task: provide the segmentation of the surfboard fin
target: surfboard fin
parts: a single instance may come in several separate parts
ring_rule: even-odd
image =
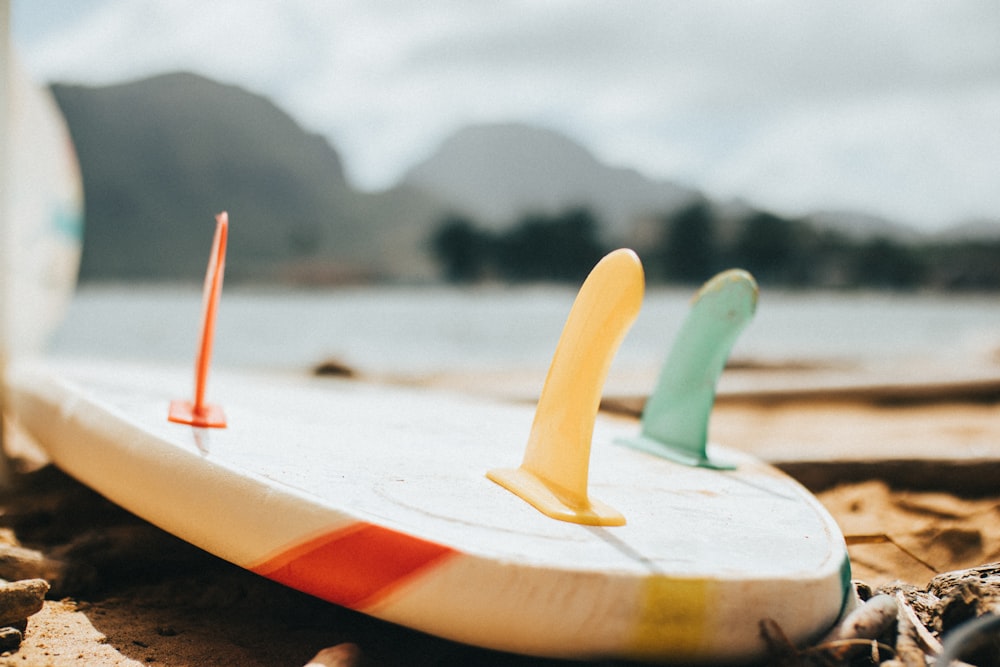
[[[588,496],[590,452],[594,425],[605,380],[615,353],[638,314],[644,293],[644,276],[639,258],[631,250],[621,249],[609,254],[596,265],[582,286],[572,307],[555,352],[538,403],[522,464],[519,468],[490,470],[487,474],[489,478],[517,495],[548,516],[565,521],[589,525],[624,525],[625,519],[618,511]]]
[[[641,433],[637,438],[623,439],[618,442],[662,457],[689,465],[717,469],[733,469],[731,465],[714,462],[707,456],[707,435],[709,418],[714,402],[717,382],[724,368],[730,351],[738,336],[752,318],[756,309],[758,288],[752,276],[745,271],[734,269],[720,273],[703,285],[694,298],[690,311],[669,353],[654,391],[648,400],[642,414]]]
[[[193,400],[175,400],[171,402],[168,417],[169,421],[201,427],[226,428],[226,418],[221,406],[205,403],[205,396],[213,346],[216,316],[223,280],[228,229],[228,215],[226,211],[216,215],[216,228],[203,291],[203,309],[200,342],[195,364],[195,386]]]

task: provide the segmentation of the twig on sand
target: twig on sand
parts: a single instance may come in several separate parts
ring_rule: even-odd
[[[942,648],[941,644],[933,634],[926,628],[910,605],[902,591],[897,591],[895,595],[897,601],[899,612],[897,620],[898,624],[897,650],[906,665],[926,664],[925,655],[936,656],[940,654]]]

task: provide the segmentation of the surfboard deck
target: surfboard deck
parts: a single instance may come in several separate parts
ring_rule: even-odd
[[[677,662],[751,660],[765,651],[758,622],[774,619],[792,641],[802,643],[826,630],[839,616],[849,589],[849,565],[841,532],[817,500],[791,478],[735,450],[711,445],[711,458],[736,468],[723,471],[682,465],[615,443],[637,434],[637,422],[600,414],[595,425],[590,467],[590,488],[627,518],[624,526],[596,527],[553,520],[486,477],[487,470],[517,464],[532,425],[533,406],[502,403],[450,393],[383,386],[348,380],[220,371],[212,377],[212,394],[224,402],[229,428],[209,429],[168,422],[167,407],[191,382],[186,370],[144,365],[20,361],[7,372],[9,399],[17,420],[59,467],[116,503],[181,538],[242,567],[337,604],[445,638],[489,648],[534,655],[570,658],[609,657]]]

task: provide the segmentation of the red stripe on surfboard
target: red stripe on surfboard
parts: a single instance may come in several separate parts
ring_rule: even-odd
[[[453,549],[374,525],[358,523],[343,529],[324,534],[283,552],[252,568],[254,572],[296,589],[349,608],[361,609],[376,602],[395,588],[435,563],[456,553]]]

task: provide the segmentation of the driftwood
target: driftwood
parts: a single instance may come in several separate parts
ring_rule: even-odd
[[[939,574],[923,589],[901,584],[883,586],[872,596],[863,584],[856,584],[859,597],[869,599],[845,617],[824,639],[812,646],[800,648],[791,644],[777,623],[767,618],[760,622],[761,635],[768,647],[768,664],[780,667],[844,666],[854,664],[860,659],[866,664],[878,664],[888,667],[924,667],[941,663],[939,658],[949,652],[948,639],[942,643],[942,638],[959,636],[972,620],[982,623],[995,635],[1000,626],[1000,562],[972,568]],[[971,645],[959,648],[951,657],[963,659],[967,650],[984,649]],[[997,664],[999,656],[990,653],[981,664]],[[956,660],[951,667],[965,664]],[[997,645],[985,643],[994,650]]]
[[[995,562],[967,569],[944,573],[934,577],[928,585],[928,590],[941,598],[951,596],[971,582],[975,582],[980,589],[981,593],[995,600],[1000,600],[1000,562]]]
[[[873,597],[846,616],[823,641],[828,642],[845,639],[864,639],[871,640],[880,638],[895,624],[898,611],[896,599],[892,596],[885,594],[881,594]]]
[[[921,667],[937,660],[944,650],[942,639],[971,621],[988,614],[1000,614],[1000,563],[992,563],[977,567],[949,572],[935,576],[924,589],[903,585],[892,585],[881,587],[878,592],[894,594],[898,608],[895,648],[898,662],[907,667]]]
[[[899,613],[897,620],[897,650],[902,661],[908,666],[926,664],[925,655],[938,656],[942,649],[941,644],[938,640],[923,624],[902,592],[897,591],[896,596]]]
[[[1000,614],[1000,563],[992,563],[972,568],[940,574],[932,579],[926,589],[940,601],[928,625],[940,636],[968,621],[988,613]]]

